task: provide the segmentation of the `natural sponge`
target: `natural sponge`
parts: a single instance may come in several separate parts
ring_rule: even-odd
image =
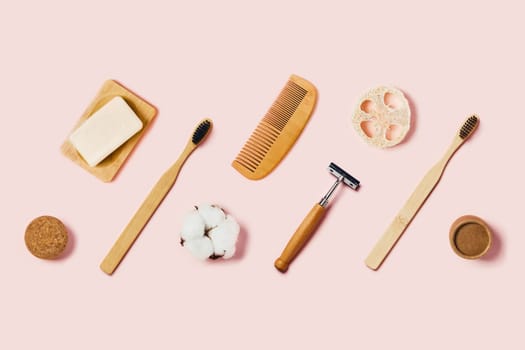
[[[181,233],[181,245],[188,249],[193,255],[202,260],[209,258],[214,259],[222,258],[227,259],[232,257],[235,253],[237,240],[240,230],[240,226],[231,215],[226,215],[224,211],[219,207],[215,205],[204,204],[197,206],[185,217]]]
[[[404,139],[410,128],[411,113],[408,101],[401,91],[392,87],[380,86],[369,91],[360,98],[357,106],[354,112],[352,120],[353,125],[358,134],[370,144],[377,147],[384,148],[393,146],[399,143]]]

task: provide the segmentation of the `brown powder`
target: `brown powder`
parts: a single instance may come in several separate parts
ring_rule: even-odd
[[[490,241],[489,234],[482,225],[473,222],[469,222],[462,225],[458,228],[455,235],[454,240],[455,245],[460,252],[467,256],[477,256],[483,253],[486,249]]]

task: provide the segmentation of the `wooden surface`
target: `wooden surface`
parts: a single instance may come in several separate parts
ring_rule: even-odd
[[[290,264],[295,258],[313,235],[322,217],[324,216],[326,209],[317,203],[310,211],[291,238],[280,256],[275,262],[275,267],[281,272],[286,272]]]
[[[267,176],[283,159],[297,140],[313,112],[317,98],[317,91],[314,85],[299,76],[292,75],[287,84],[265,116],[258,125],[231,165],[248,179],[257,180]],[[302,100],[295,109],[295,103],[302,98]],[[300,85],[300,89],[295,88]],[[304,91],[304,97],[301,96]]]
[[[74,126],[73,130],[77,129],[83,122],[115,96],[121,96],[133,110],[143,123],[143,128],[136,134],[96,166],[90,167],[77,151],[67,138],[61,146],[61,150],[64,155],[101,180],[105,182],[111,182],[123,165],[135,146],[146,131],[153,120],[157,113],[156,108],[137,95],[126,88],[114,80],[107,80],[91,103]]]
[[[365,261],[366,265],[373,270],[377,270],[403,233],[418,211],[439,181],[448,162],[457,149],[466,141],[456,135],[452,143],[446,153],[440,161],[429,170],[390,225],[376,244],[368,256]]]
[[[190,140],[182,153],[176,162],[163,174],[132,218],[111,249],[102,262],[100,268],[106,273],[110,275],[113,273],[135,241],[138,236],[163,200],[175,182],[182,166],[186,160],[196,147]]]

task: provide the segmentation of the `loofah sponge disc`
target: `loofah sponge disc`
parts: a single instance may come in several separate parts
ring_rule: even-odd
[[[391,147],[401,142],[405,137],[410,129],[410,121],[411,113],[408,101],[402,92],[396,88],[381,86],[371,90],[361,97],[353,114],[352,123],[355,129],[360,136],[371,145],[381,148]]]

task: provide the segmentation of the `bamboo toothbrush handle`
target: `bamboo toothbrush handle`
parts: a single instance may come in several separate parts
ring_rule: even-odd
[[[366,259],[365,264],[373,270],[377,270],[396,243],[419,210],[435,187],[440,179],[448,162],[459,147],[463,144],[464,140],[456,137],[442,159],[430,169],[418,185],[411,195],[372,250]]]
[[[431,170],[423,179],[414,191],[403,207],[396,216],[372,250],[365,261],[366,265],[373,270],[377,270],[390,251],[394,246],[430,193],[438,182],[439,176],[436,180],[436,172]]]
[[[281,272],[286,272],[289,266],[289,265],[298,254],[311,237],[318,225],[326,210],[323,206],[316,204],[310,211],[291,238],[278,259],[274,263],[275,267]]]
[[[165,197],[175,182],[182,166],[191,153],[196,147],[189,143],[179,158],[163,175],[152,189],[149,194],[143,202],[110,250],[99,267],[106,273],[110,275],[113,273],[120,263],[154,213]]]

